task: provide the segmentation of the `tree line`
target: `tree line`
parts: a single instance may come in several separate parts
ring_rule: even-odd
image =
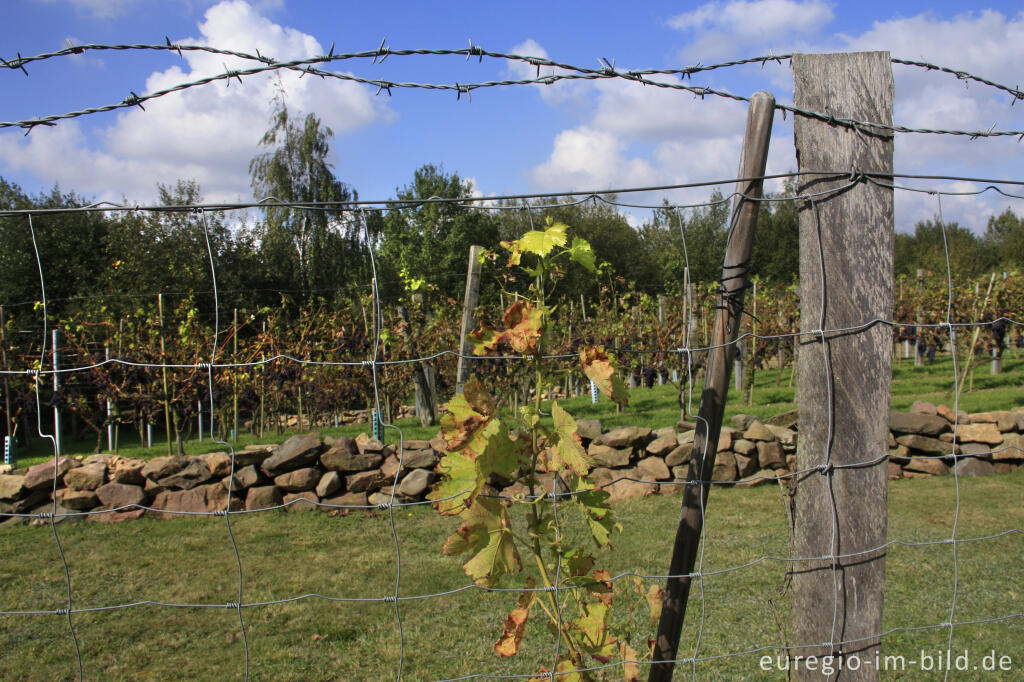
[[[420,167],[387,207],[362,210],[341,207],[359,198],[356,189],[336,177],[329,161],[332,133],[315,114],[298,115],[277,99],[270,125],[249,168],[254,193],[275,203],[336,202],[337,208],[267,206],[257,215],[240,216],[219,211],[194,212],[187,207],[203,203],[202,188],[192,179],[157,186],[161,211],[97,211],[38,214],[30,222],[24,217],[0,217],[0,302],[11,314],[41,301],[37,251],[45,278],[50,313],[56,317],[73,312],[103,312],[114,317],[136,305],[133,297],[163,293],[194,296],[203,315],[212,313],[214,285],[206,239],[216,267],[216,283],[221,307],[256,309],[293,301],[297,309],[316,300],[343,307],[369,294],[375,266],[380,297],[400,301],[414,291],[429,291],[442,298],[461,300],[469,246],[476,243],[493,248],[503,240],[513,240],[550,219],[572,226],[575,234],[591,242],[601,268],[597,278],[577,276],[569,269],[558,286],[558,294],[568,300],[593,300],[625,287],[641,294],[681,293],[689,266],[689,281],[711,283],[719,278],[731,203],[716,191],[704,207],[677,211],[666,204],[636,228],[619,208],[597,200],[554,199],[469,205],[473,188],[458,173],[430,163]],[[1024,259],[1024,221],[1009,210],[991,219],[982,235],[956,223],[918,222],[913,233],[895,235],[895,274],[945,273],[942,227],[948,238],[954,277],[971,278],[990,271],[1016,269]],[[773,202],[763,202],[750,269],[766,281],[788,284],[796,280],[799,268],[796,186],[790,182]],[[85,197],[58,188],[33,196],[0,177],[0,209],[62,209],[87,204]],[[484,281],[482,301],[495,303],[500,291]]]

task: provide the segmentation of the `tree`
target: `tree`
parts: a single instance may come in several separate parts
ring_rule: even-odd
[[[397,201],[386,213],[380,226],[382,237],[380,252],[390,271],[389,280],[404,271],[409,276],[423,279],[440,293],[454,299],[462,299],[469,248],[474,244],[486,245],[498,242],[497,224],[490,216],[459,203],[448,201],[427,201],[432,198],[453,199],[467,199],[472,196],[470,184],[455,173],[446,173],[443,167],[426,164],[415,171],[412,183],[397,191]],[[383,296],[393,291],[382,289]]]
[[[1016,215],[1010,208],[1006,208],[1003,213],[996,217],[990,217],[982,239],[993,262],[1008,271],[1020,269],[1024,263],[1024,219]]]
[[[894,274],[916,277],[918,268],[934,275],[945,277],[947,269],[946,249],[948,245],[950,271],[954,279],[972,278],[991,271],[994,265],[991,255],[974,233],[955,222],[942,223],[937,219],[918,222],[913,235],[897,234],[894,243]]]
[[[365,255],[362,225],[342,204],[355,200],[358,195],[352,187],[336,179],[328,159],[333,132],[312,113],[296,122],[280,95],[276,98],[271,127],[259,143],[269,150],[257,156],[250,163],[251,184],[256,194],[282,202],[329,202],[328,206],[304,208],[266,207],[265,224],[259,232],[260,252],[268,278],[279,290],[297,287],[307,295],[314,292],[337,291],[342,282],[354,281],[349,266]]]

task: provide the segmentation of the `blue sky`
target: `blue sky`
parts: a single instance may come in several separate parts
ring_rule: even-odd
[[[270,96],[282,86],[293,109],[316,112],[335,132],[333,161],[339,178],[354,185],[363,199],[388,199],[423,163],[436,163],[469,179],[482,195],[600,189],[721,179],[735,175],[745,112],[741,104],[613,81],[478,90],[458,101],[453,93],[395,90],[391,97],[364,86],[285,74],[210,85],[146,104],[146,108],[99,114],[32,131],[0,130],[0,175],[35,193],[56,183],[92,199],[152,201],[157,183],[173,184],[177,178],[197,178],[210,201],[251,199],[247,166],[268,123]],[[355,3],[261,0],[21,0],[8,6],[0,30],[0,56],[8,59],[85,43],[162,43],[165,38],[293,59],[324,53],[375,49],[384,37],[391,48],[460,48],[472,42],[489,50],[532,54],[583,66],[597,66],[603,56],[622,68],[669,68],[774,53],[886,49],[899,58],[932,60],[1017,87],[1024,56],[1024,15],[1016,2],[992,2],[971,11],[951,2],[839,3],[820,0],[728,0],[706,3],[645,2],[632,9],[617,3]],[[0,120],[11,121],[121,101],[132,91],[142,93],[238,66],[218,56],[106,51],[29,65],[30,76],[4,68]],[[944,75],[896,66],[896,122],[916,127],[1024,129],[1024,104],[1011,108],[1006,95]],[[1024,179],[1020,144],[1008,139],[974,140],[905,135],[897,139],[896,171]],[[383,64],[337,62],[329,69],[396,81],[462,83],[533,75],[531,67],[453,57],[391,57]],[[787,64],[735,68],[697,75],[692,82],[746,95],[767,88],[781,101],[792,101],[792,74]],[[1009,206],[1024,214],[1024,203],[986,197],[943,200],[943,214],[981,231],[987,217]],[[933,196],[897,193],[897,229],[906,230],[938,209]],[[769,172],[795,169],[791,121],[776,117]],[[701,200],[708,190],[645,195],[644,202]],[[969,189],[971,183],[948,183],[945,187]]]

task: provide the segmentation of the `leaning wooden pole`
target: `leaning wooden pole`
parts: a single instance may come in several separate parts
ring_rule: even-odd
[[[796,469],[801,474],[791,485],[793,520],[791,555],[793,614],[788,655],[792,660],[829,659],[843,682],[879,679],[878,668],[866,663],[876,659],[881,642],[887,513],[887,470],[892,356],[891,327],[871,322],[890,318],[894,303],[893,264],[894,221],[891,176],[893,169],[893,133],[884,129],[796,117],[794,129],[799,170],[834,172],[801,176],[798,196],[809,196],[800,202],[800,343],[798,380],[799,434]],[[892,125],[894,86],[889,52],[792,56],[795,105],[802,109],[829,113],[837,119]],[[822,667],[791,667],[794,680],[826,680]],[[859,173],[872,173],[874,182],[866,181]]]
[[[698,419],[698,424],[684,492],[682,509],[676,535],[658,630],[649,677],[649,682],[663,682],[671,680],[691,584],[691,576],[699,548],[703,523],[735,350],[735,341],[740,326],[751,252],[761,196],[774,112],[775,100],[771,94],[763,91],[754,94],[749,107],[742,155],[738,173],[738,178],[755,178],[736,183],[738,194],[734,200],[719,295]]]
[[[483,246],[471,245],[469,255],[462,321],[461,325],[459,350],[460,354],[457,365],[456,386],[456,393],[461,395],[465,383],[469,375],[469,366],[470,362],[467,358],[472,352],[472,346],[468,338],[469,333],[473,330],[474,322],[473,313],[478,303],[481,271],[480,255],[483,250]]]

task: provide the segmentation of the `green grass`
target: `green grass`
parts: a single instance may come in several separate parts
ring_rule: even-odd
[[[144,519],[111,526],[89,523],[57,526],[70,569],[75,609],[145,601],[222,604],[238,600],[235,562],[223,518]],[[334,517],[321,513],[273,512],[233,517],[232,525],[244,566],[244,602],[276,600],[314,592],[332,596],[380,598],[393,593],[397,566],[387,512]],[[252,680],[384,680],[396,677],[400,642],[393,604],[308,600],[245,609]],[[73,615],[87,679],[239,679],[243,672],[243,652],[235,610],[138,606],[126,609]],[[404,680],[438,679],[474,673],[531,674],[550,661],[553,643],[546,630],[532,621],[519,657],[501,660],[490,650],[516,595],[468,590],[451,595],[400,602],[405,645]],[[769,598],[775,599],[782,624],[791,619],[789,595],[781,592],[786,565],[772,560],[707,578],[704,585],[705,609],[699,656],[715,656],[789,641],[778,628]],[[751,489],[714,489],[709,502],[704,570],[713,571],[743,564],[765,555],[788,555],[785,511],[779,487],[766,485]],[[884,628],[932,625],[948,621],[953,588],[952,546],[892,547],[886,558]],[[1020,563],[1022,537],[1017,534],[959,546],[957,622],[1024,612],[1024,564]],[[0,528],[0,610],[46,610],[66,607],[65,578],[49,526]],[[0,680],[71,680],[78,674],[65,617],[52,615],[0,617]],[[402,558],[401,595],[440,593],[467,585],[458,560],[441,554],[440,547],[456,524],[426,507],[394,511]],[[617,572],[665,573],[681,499],[674,495],[622,502],[615,507],[625,532],[615,538],[615,552],[601,552],[597,563]],[[889,482],[889,539],[932,541],[951,537],[956,495],[952,476]],[[959,538],[978,537],[1024,526],[1024,473],[960,480]],[[953,648],[981,655],[991,650],[1014,657],[1014,673],[956,676],[956,679],[1019,679],[1024,661],[1019,619],[954,629]],[[761,653],[704,662],[696,668],[697,679],[771,679],[757,668]],[[919,651],[945,649],[949,630],[939,629],[887,636],[884,651],[916,659]],[[700,615],[700,593],[696,585],[679,649],[687,656],[694,652]],[[909,670],[882,679],[942,679],[940,674]],[[567,532],[580,530],[572,521]]]
[[[560,402],[576,419],[599,418],[605,427],[640,425],[656,428],[675,424],[680,417],[676,387],[666,386],[632,389],[630,405],[619,412],[604,398],[594,406],[587,395]],[[914,367],[912,360],[903,360],[893,366],[892,410],[905,410],[918,399],[953,407],[953,359],[947,355],[938,355],[934,364]],[[974,390],[964,392],[960,397],[960,409],[971,412],[1007,409],[1024,404],[1024,355],[1012,349],[1004,356],[1003,373],[994,376],[989,374],[988,359],[974,367]],[[752,404],[744,405],[742,393],[730,386],[725,414],[725,424],[735,414],[743,413],[765,418],[796,408],[794,388],[789,386],[791,369],[784,369],[781,375],[774,369],[756,371]],[[119,454],[126,457],[149,458],[167,454],[166,440],[154,428],[154,448],[146,448],[138,446],[138,436],[130,429],[122,429]],[[49,441],[34,437],[32,448],[18,453],[18,466],[29,466],[53,457]],[[407,439],[430,439],[438,433],[437,427],[422,428],[417,419],[403,419],[396,422]],[[279,443],[290,434],[267,431],[262,439],[244,432],[232,444],[237,448],[256,443]],[[194,438],[185,443],[186,453],[193,455],[226,450],[207,437],[203,443]],[[319,430],[323,436],[354,435],[370,431],[368,424]],[[92,453],[96,440],[65,442],[65,453],[85,455]],[[699,406],[700,383],[694,385],[692,411],[696,412]],[[397,443],[397,433],[392,430],[385,430],[385,441]]]

